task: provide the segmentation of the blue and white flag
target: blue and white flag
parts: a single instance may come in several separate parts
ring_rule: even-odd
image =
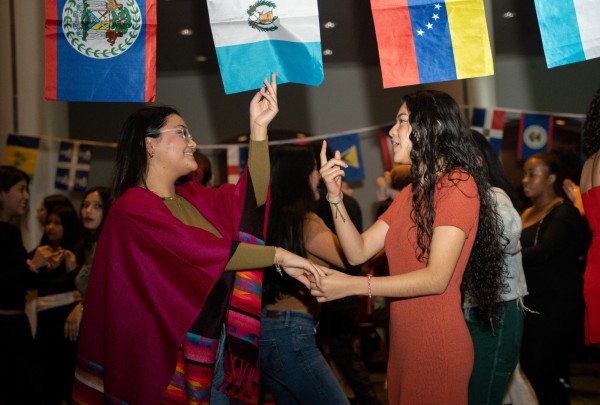
[[[55,183],[55,188],[63,190],[84,192],[88,187],[88,180],[91,164],[92,146],[79,143],[80,142],[61,142],[60,144]]]
[[[600,2],[596,0],[535,0],[536,9],[547,65],[550,68],[600,57]]]
[[[277,83],[291,82],[319,86],[324,78],[321,48],[317,0],[208,0],[208,5],[211,27],[226,95],[261,88],[264,78],[270,78],[271,73],[278,72]]]
[[[348,134],[327,139],[327,144],[333,153],[336,151],[340,151],[342,160],[348,164],[348,168],[344,168],[345,175],[343,180],[350,182],[364,180],[365,178],[364,168],[360,146],[360,140],[358,134]]]

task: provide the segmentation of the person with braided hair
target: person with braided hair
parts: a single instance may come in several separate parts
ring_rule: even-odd
[[[321,174],[327,189],[336,231],[348,262],[353,265],[363,263],[385,247],[390,269],[390,277],[352,276],[326,269],[327,276],[321,279],[321,285],[312,284],[312,293],[320,303],[350,295],[383,296],[394,298],[390,304],[390,346],[387,378],[389,404],[467,404],[469,380],[473,366],[473,344],[461,310],[461,289],[466,291],[478,303],[482,316],[494,320],[498,315],[498,302],[504,286],[503,278],[504,250],[501,242],[502,224],[496,212],[489,182],[483,171],[470,133],[456,101],[446,93],[430,90],[404,95],[395,123],[389,134],[392,140],[395,164],[411,164],[411,183],[397,195],[389,209],[368,229],[360,234],[349,219],[343,200],[341,185],[346,164],[337,150],[333,159],[326,161],[325,141],[321,153]]]

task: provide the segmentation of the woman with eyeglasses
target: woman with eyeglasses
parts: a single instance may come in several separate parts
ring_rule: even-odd
[[[276,75],[272,75],[250,102],[250,139],[248,165],[237,184],[208,189],[190,181],[176,188],[176,180],[197,168],[193,153],[196,147],[183,118],[170,107],[147,107],[131,115],[122,127],[117,154],[113,192],[115,199],[99,239],[87,290],[85,312],[81,327],[78,368],[73,399],[75,403],[125,402],[131,404],[186,403],[258,403],[258,339],[260,332],[261,291],[262,272],[252,270],[272,265],[309,286],[308,274],[319,281],[324,269],[286,250],[263,245],[268,207],[269,167],[267,128],[278,112]]]

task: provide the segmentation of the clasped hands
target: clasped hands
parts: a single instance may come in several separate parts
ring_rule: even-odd
[[[50,272],[52,271],[61,265],[64,260],[67,271],[71,271],[75,269],[77,265],[76,260],[76,256],[70,250],[59,248],[55,250],[49,246],[45,245],[37,248],[31,261],[33,267],[37,269],[46,266]]]

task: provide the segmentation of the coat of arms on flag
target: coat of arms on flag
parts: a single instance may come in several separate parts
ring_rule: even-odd
[[[46,79],[45,98],[49,100],[74,101],[119,101],[146,102],[153,101],[155,96],[156,69],[155,65],[156,7],[155,0],[46,0]]]
[[[32,180],[35,173],[38,155],[39,144],[40,140],[38,137],[10,134],[7,139],[6,147],[5,147],[3,164],[14,166],[24,171]]]
[[[260,88],[263,84],[263,79],[278,72],[277,83],[291,82],[312,85],[320,85],[324,77],[322,60],[317,0],[208,0],[208,8],[212,32],[225,92],[227,94]]]
[[[91,164],[92,146],[88,145],[83,145],[78,142],[61,142],[60,144],[55,183],[55,189],[84,192],[88,187],[88,180]]]
[[[538,114],[522,113],[519,126],[518,159],[525,160],[536,153],[549,151],[551,147],[553,132],[553,122],[554,120],[552,115]]]

